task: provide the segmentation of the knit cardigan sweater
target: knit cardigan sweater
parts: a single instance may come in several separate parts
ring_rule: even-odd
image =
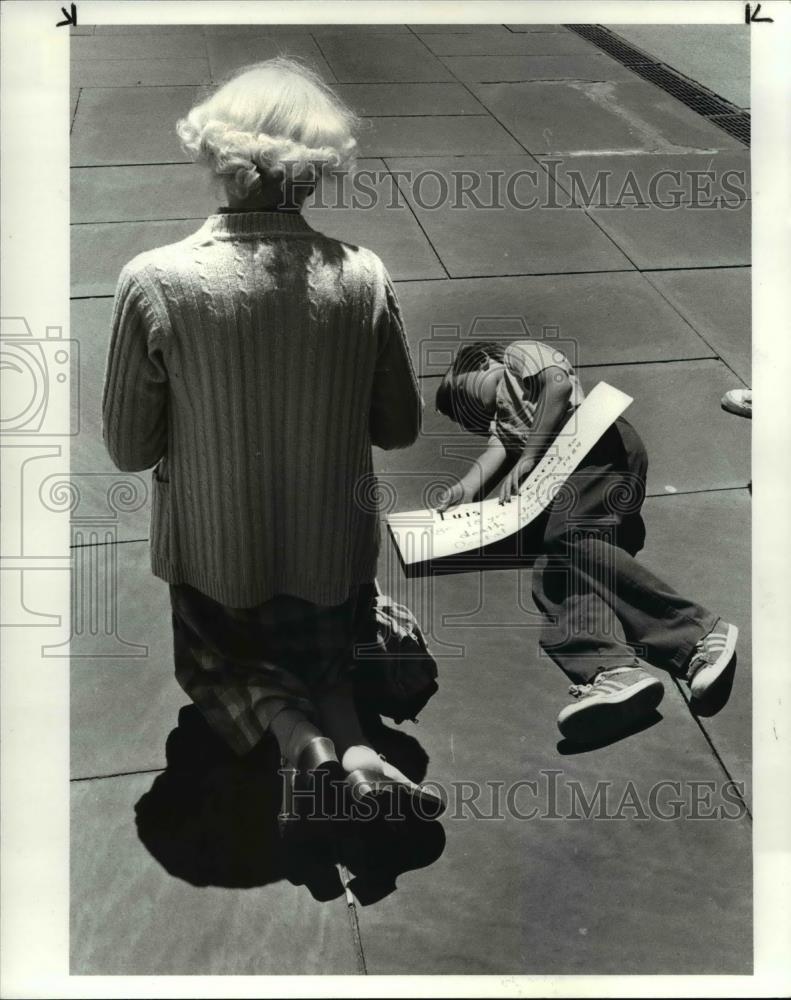
[[[380,530],[372,467],[372,444],[386,449],[409,446],[419,434],[422,404],[393,286],[381,261],[373,252],[331,239],[313,230],[298,212],[212,214],[197,232],[180,242],[140,254],[122,269],[116,292],[102,406],[104,440],[113,462],[124,471],[152,468],[151,559],[153,573],[171,583],[187,583],[227,607],[250,607],[286,593],[320,605],[343,603],[355,586],[375,579]]]

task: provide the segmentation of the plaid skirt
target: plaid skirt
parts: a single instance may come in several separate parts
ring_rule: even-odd
[[[256,607],[239,609],[224,606],[186,584],[170,585],[176,679],[215,731],[241,756],[251,750],[268,730],[273,717],[284,707],[295,707],[314,718],[313,697],[351,675],[355,643],[360,629],[368,617],[375,590],[374,584],[357,587],[344,604],[331,607],[319,606],[295,597],[280,595]]]

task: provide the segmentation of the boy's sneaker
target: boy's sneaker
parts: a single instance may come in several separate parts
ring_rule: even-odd
[[[724,394],[721,400],[721,407],[728,412],[751,419],[752,417],[752,390],[742,389],[730,390]]]
[[[715,686],[722,678],[727,677],[728,668],[735,663],[738,628],[719,618],[713,629],[697,643],[688,664],[686,676],[693,699],[701,699],[711,694]]]
[[[572,741],[582,743],[593,742],[630,728],[650,714],[660,703],[665,692],[662,682],[639,666],[627,666],[608,669],[600,672],[590,684],[572,685],[568,691],[578,700],[560,711],[557,722],[563,736]]]

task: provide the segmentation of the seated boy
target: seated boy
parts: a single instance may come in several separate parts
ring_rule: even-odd
[[[635,649],[649,662],[666,668],[687,680],[693,701],[713,700],[724,692],[734,664],[738,628],[675,592],[634,558],[645,542],[645,530],[640,511],[645,496],[646,452],[640,437],[627,421],[619,417],[584,458],[536,525],[538,542],[533,575],[533,598],[545,618],[539,644],[574,681],[570,691],[576,700],[561,710],[557,723],[565,738],[588,743],[638,726],[660,703],[665,689],[636,656]],[[508,504],[585,396],[572,366],[557,348],[545,342],[521,341],[507,345],[477,341],[461,347],[437,390],[436,408],[467,431],[489,437],[486,449],[459,482],[445,492],[437,506],[441,510],[485,496],[498,481],[500,502]]]

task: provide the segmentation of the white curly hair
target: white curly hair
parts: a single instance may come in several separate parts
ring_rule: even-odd
[[[325,168],[349,168],[354,161],[357,145],[355,134],[360,124],[358,117],[311,69],[292,58],[278,57],[240,69],[177,123],[176,130],[184,149],[196,162],[205,164],[218,179],[222,180],[228,193],[243,199],[261,187],[262,182],[290,180],[300,182],[315,180]]]

